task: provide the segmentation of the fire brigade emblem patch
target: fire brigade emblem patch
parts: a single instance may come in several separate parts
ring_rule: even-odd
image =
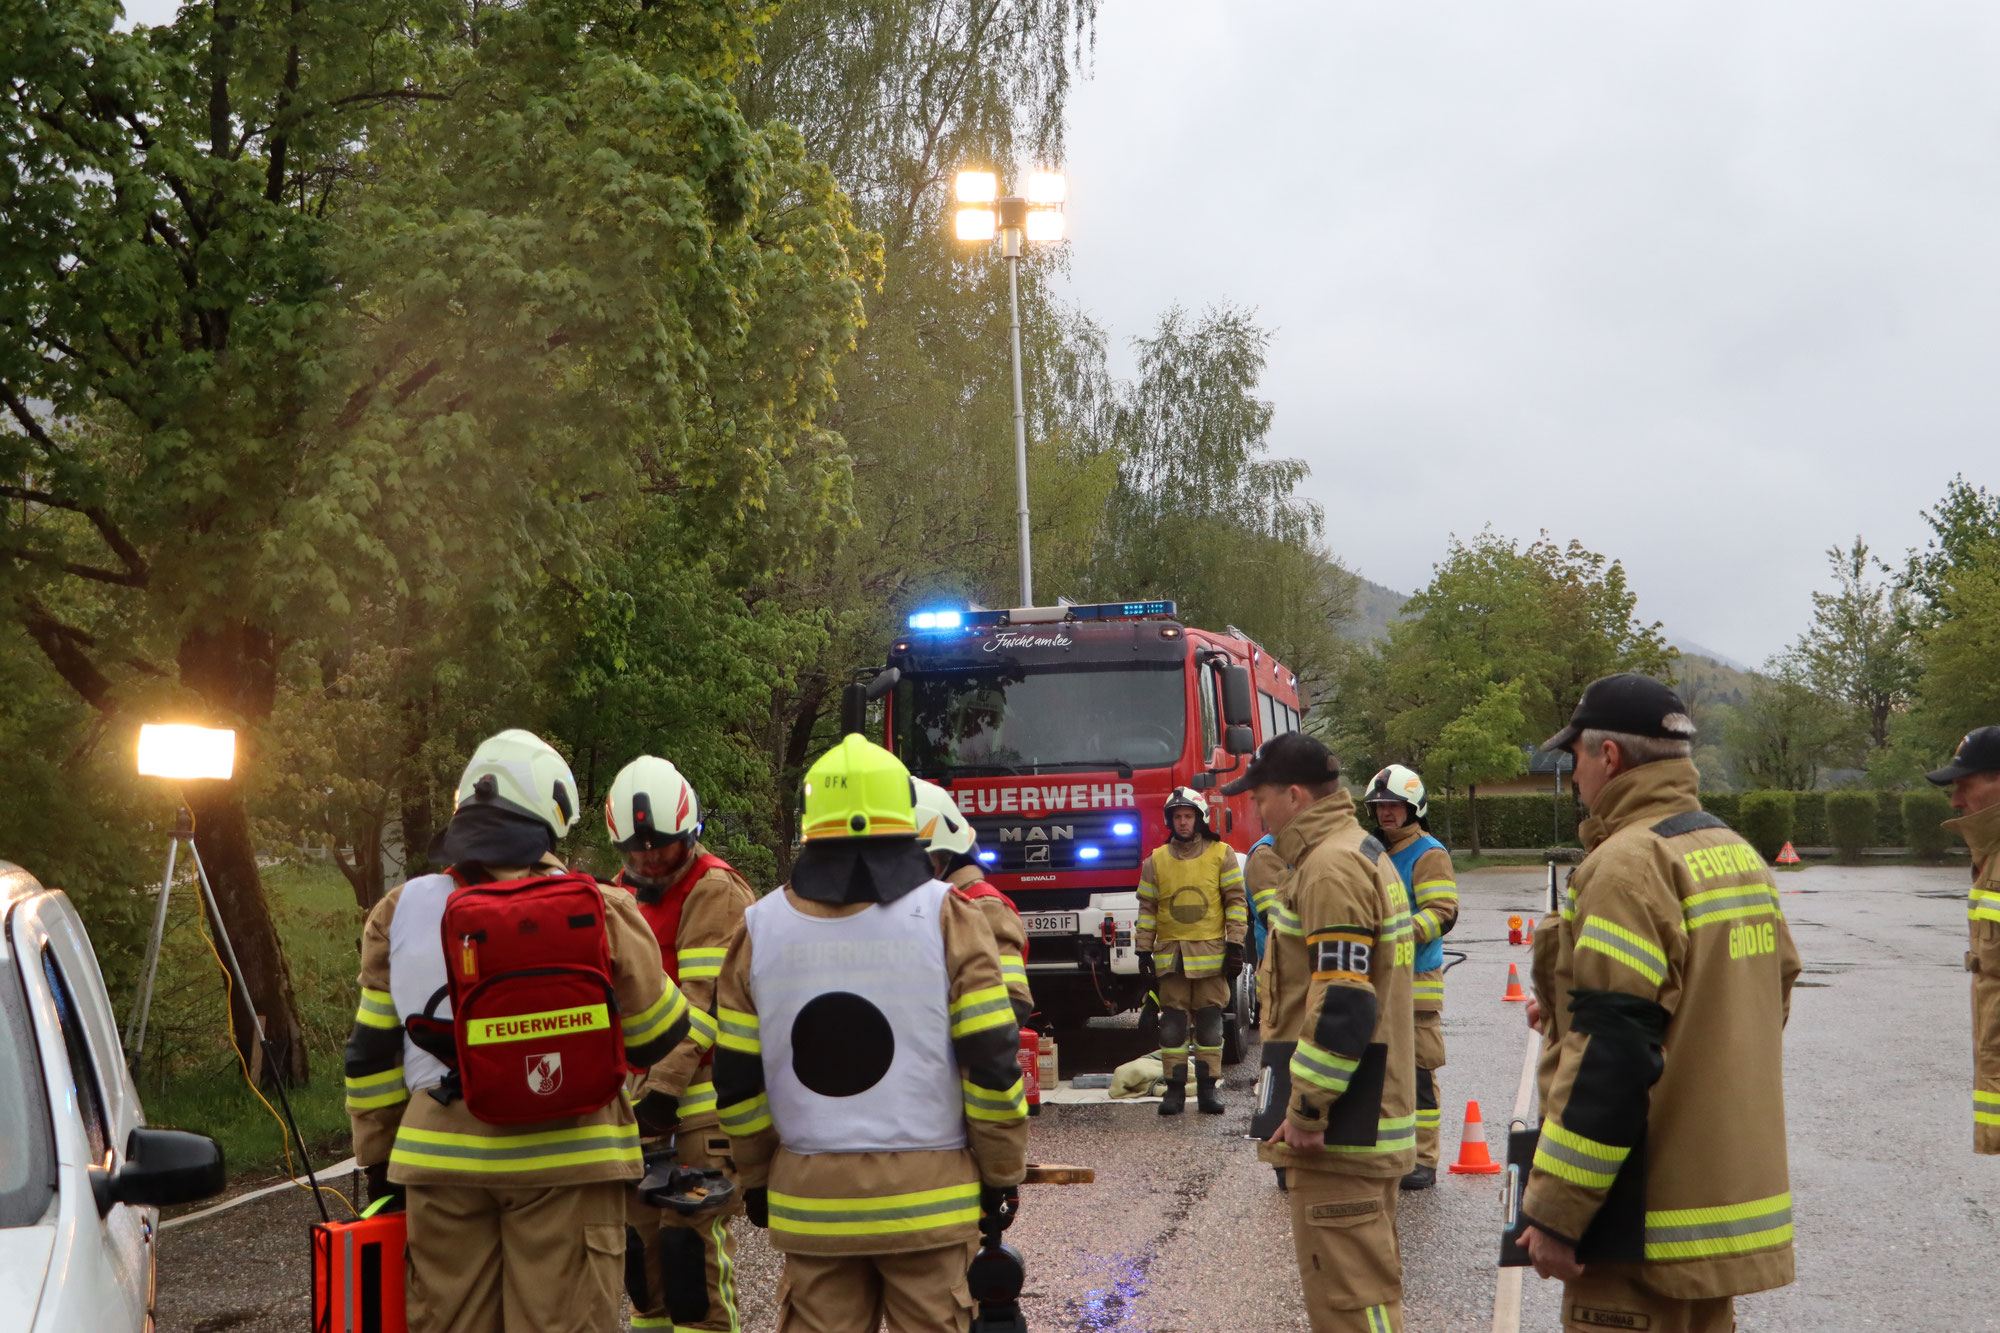
[[[529,1090],[536,1095],[545,1096],[555,1093],[562,1086],[562,1055],[558,1052],[526,1056],[526,1080]]]

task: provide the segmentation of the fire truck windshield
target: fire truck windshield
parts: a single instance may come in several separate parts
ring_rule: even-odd
[[[894,740],[897,754],[917,774],[947,774],[953,771],[1041,772],[1059,768],[1160,767],[1182,757],[1186,700],[1181,662],[1135,664],[991,667],[906,674],[895,689]]]

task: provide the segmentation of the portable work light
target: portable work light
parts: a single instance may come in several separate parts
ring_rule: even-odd
[[[229,779],[233,773],[235,733],[232,729],[220,729],[178,724],[144,724],[140,730],[137,761],[139,775],[181,780],[206,779]]]

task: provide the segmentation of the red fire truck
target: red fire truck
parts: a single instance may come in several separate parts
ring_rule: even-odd
[[[1171,600],[993,610],[918,612],[891,648],[885,677],[885,741],[914,772],[951,790],[974,825],[989,878],[1018,905],[1030,937],[1028,968],[1036,1003],[1050,1027],[1072,1029],[1090,1017],[1141,1008],[1147,995],[1131,941],[1141,860],[1167,838],[1162,805],[1177,785],[1206,792],[1210,827],[1242,853],[1262,834],[1249,795],[1227,798],[1218,791],[1266,738],[1301,726],[1296,676],[1234,627],[1218,633],[1182,625]],[[1225,1058],[1240,1059],[1254,1001],[1254,979],[1244,972],[1229,1011]]]

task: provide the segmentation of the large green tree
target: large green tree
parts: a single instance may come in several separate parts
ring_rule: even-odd
[[[1452,722],[1479,706],[1493,687],[1517,682],[1521,721],[1512,738],[1517,745],[1533,744],[1561,727],[1590,681],[1614,672],[1634,671],[1667,679],[1679,654],[1662,637],[1659,624],[1641,621],[1622,564],[1572,541],[1562,545],[1544,534],[1526,546],[1488,531],[1469,542],[1454,540],[1429,584],[1411,599],[1383,642],[1356,658],[1344,673],[1330,724],[1348,759],[1375,765],[1402,761],[1422,770],[1435,743]]]
[[[837,373],[839,403],[828,422],[841,433],[852,467],[852,513],[844,529],[826,535],[810,560],[775,572],[745,595],[817,624],[825,645],[772,693],[763,734],[773,780],[769,826],[787,828],[791,792],[812,752],[829,738],[841,686],[854,669],[880,661],[907,608],[935,597],[1007,605],[1015,602],[1015,506],[1006,274],[994,249],[953,239],[951,181],[961,168],[995,169],[1012,181],[1025,166],[1060,163],[1066,97],[1090,41],[1097,0],[793,0],[776,11],[758,39],[759,60],[737,85],[748,117],[796,125],[810,155],[825,162],[855,202],[856,217],[881,237],[884,268],[867,299],[867,325]],[[1037,246],[1021,266],[1037,587],[1063,593],[1095,535],[1111,473],[1087,427],[1093,395],[1102,391],[1101,340],[1089,322],[1052,301],[1047,279],[1061,263],[1060,247]],[[789,838],[772,847],[783,870]]]
[[[1163,313],[1153,334],[1134,339],[1139,371],[1132,383],[1111,386],[1111,440],[1119,470],[1089,569],[1089,592],[1098,599],[1173,597],[1189,622],[1217,628],[1234,623],[1294,670],[1309,695],[1324,685],[1344,656],[1337,626],[1351,613],[1355,582],[1326,549],[1322,509],[1298,492],[1309,471],[1301,460],[1270,457],[1268,438],[1275,406],[1257,394],[1272,338],[1248,310],[1224,302],[1194,315],[1175,305]]]
[[[1729,762],[1740,784],[1750,788],[1811,790],[1826,770],[1851,765],[1865,744],[1866,731],[1848,702],[1815,688],[1811,671],[1796,652],[1773,657],[1754,679],[1746,701],[1730,713],[1725,743]]]
[[[756,572],[808,547],[844,503],[844,468],[822,419],[836,357],[850,343],[873,260],[830,177],[783,126],[753,128],[736,109],[729,86],[751,52],[751,14],[729,5],[536,0],[505,6],[413,0],[188,3],[171,26],[118,32],[109,0],[61,0],[0,15],[0,138],[8,244],[0,254],[0,495],[19,502],[0,531],[0,591],[20,631],[76,695],[108,718],[171,710],[243,729],[240,777],[185,793],[257,1009],[271,1022],[283,1076],[305,1076],[296,1010],[258,877],[244,790],[258,781],[273,708],[299,651],[317,656],[321,690],[379,678],[402,723],[441,687],[474,697],[517,687],[531,605],[553,587],[588,591],[598,509],[641,494],[668,498],[686,551],[726,526],[725,563]],[[382,626],[399,658],[354,672]]]
[[[1859,715],[1873,749],[1888,746],[1892,718],[1908,706],[1919,670],[1913,655],[1911,600],[1907,589],[1888,579],[1889,567],[1874,556],[1859,535],[1850,547],[1829,549],[1827,554],[1835,589],[1812,594],[1814,619],[1794,649],[1799,666],[1818,693],[1847,702]]]

